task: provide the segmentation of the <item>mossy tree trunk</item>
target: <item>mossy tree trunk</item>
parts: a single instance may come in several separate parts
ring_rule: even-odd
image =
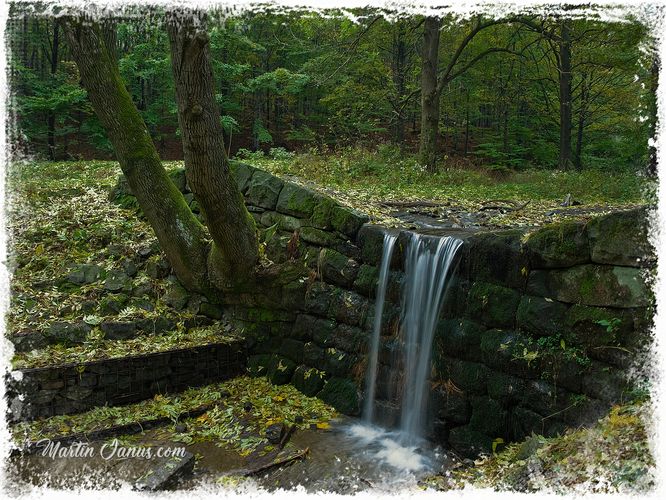
[[[216,286],[227,287],[245,281],[253,272],[258,259],[258,244],[254,220],[246,209],[243,198],[231,173],[224,143],[220,111],[215,99],[214,80],[209,50],[209,39],[205,29],[205,13],[186,10],[174,10],[167,15],[167,27],[170,43],[172,67],[175,85],[179,124],[182,138],[187,178],[192,191],[201,208],[214,243],[210,258],[210,275]]]
[[[424,22],[424,37],[422,59],[421,82],[421,129],[419,154],[421,163],[431,172],[435,172],[438,147],[438,131],[440,108],[440,93],[438,89],[438,67],[440,32],[441,21],[437,18],[427,17]]]
[[[99,25],[86,20],[69,18],[64,20],[63,25],[73,58],[77,65],[82,83],[86,89],[91,103],[113,146],[122,170],[144,214],[152,227],[178,278],[188,289],[203,292],[208,290],[207,261],[208,248],[203,227],[191,212],[182,195],[168,177],[144,122],[136,108],[122,80],[114,57],[105,45],[103,33]]]

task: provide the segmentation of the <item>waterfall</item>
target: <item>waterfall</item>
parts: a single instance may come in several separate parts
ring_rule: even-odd
[[[363,413],[363,418],[367,423],[371,423],[373,419],[379,350],[383,312],[390,267],[393,251],[397,237],[387,233],[384,234],[383,249],[376,295],[375,306],[375,312],[372,335],[368,353],[368,364],[366,374],[366,390]]]
[[[434,237],[410,233],[405,252],[405,279],[402,290],[400,348],[399,356],[402,362],[402,367],[400,428],[403,439],[411,443],[422,437],[425,418],[428,390],[427,383],[430,372],[431,350],[439,315],[450,281],[457,252],[462,244],[461,240],[451,237]],[[387,234],[384,238],[384,246],[376,297],[373,333],[370,341],[363,417],[366,423],[372,423],[375,403],[376,382],[382,320],[388,277],[388,272],[396,237]]]
[[[427,382],[430,372],[431,350],[440,310],[446,295],[455,255],[462,244],[461,240],[452,237],[434,238],[412,233],[405,255],[405,282],[403,290],[401,332],[403,336],[404,382],[402,390],[401,415],[400,428],[404,435],[415,438],[420,437],[423,430],[428,391]]]

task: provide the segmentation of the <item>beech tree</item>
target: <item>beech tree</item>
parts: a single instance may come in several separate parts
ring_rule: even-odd
[[[231,176],[222,138],[220,116],[215,99],[203,17],[182,11],[167,15],[178,104],[178,116],[183,138],[187,178],[204,215],[213,243],[208,243],[205,229],[189,209],[182,195],[168,177],[149,133],[120,76],[115,56],[104,41],[114,39],[95,22],[81,18],[65,18],[63,24],[73,58],[79,70],[81,81],[88,93],[88,97],[113,146],[118,161],[127,181],[179,280],[190,290],[208,294],[213,288],[226,288],[247,279],[257,261],[257,243],[254,223]]]
[[[509,48],[493,47],[488,48],[469,58],[461,57],[466,53],[469,45],[480,32],[490,27],[508,20],[492,20],[484,21],[479,17],[475,19],[470,30],[463,37],[458,44],[444,67],[440,69],[439,59],[440,45],[440,33],[443,23],[442,19],[434,17],[426,17],[424,24],[424,36],[422,58],[421,91],[421,130],[419,150],[419,155],[422,163],[430,172],[435,170],[438,146],[440,107],[440,97],[445,86],[466,72],[480,61],[492,53],[503,52],[512,52]]]

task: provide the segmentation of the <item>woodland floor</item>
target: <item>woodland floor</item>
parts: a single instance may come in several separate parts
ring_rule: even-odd
[[[11,363],[17,368],[81,362],[196,345],[231,338],[239,335],[213,311],[204,317],[201,298],[181,293],[168,274],[168,266],[147,223],[133,211],[109,202],[108,195],[120,172],[116,162],[88,161],[59,163],[29,162],[14,165],[10,171],[8,229],[10,240],[11,301],[6,321],[6,336],[50,335],[64,324],[85,327],[85,338],[78,343],[57,342],[16,353]],[[633,173],[592,171],[566,173],[535,171],[495,173],[489,170],[451,168],[432,175],[389,152],[342,151],[338,154],[293,154],[274,149],[270,156],[254,154],[239,159],[325,191],[342,202],[369,214],[375,222],[404,225],[408,213],[466,227],[493,227],[536,226],[568,217],[585,218],[591,215],[651,202],[655,187]],[[96,409],[77,416],[54,417],[12,429],[17,441],[94,430],[154,416],[171,418],[171,424],[155,431],[158,438],[189,444],[200,441],[212,442],[242,457],[269,458],[277,452],[268,444],[263,430],[278,421],[295,426],[301,431],[325,432],[336,413],[321,401],[303,396],[290,386],[273,387],[263,379],[239,378],[222,383],[125,407]],[[632,479],[647,477],[651,464],[640,406],[619,409],[587,435],[574,434],[555,441],[532,437],[533,453],[546,468],[553,464],[566,475],[546,478],[545,484],[555,488],[590,482],[591,475],[566,472],[583,459],[613,471],[613,456],[622,456],[625,466],[609,483],[597,485],[612,490]],[[519,458],[517,445],[471,469],[460,468],[452,481],[441,475],[422,487],[461,487],[464,483],[505,488],[518,485],[529,490],[538,484],[525,479],[525,468],[531,466],[530,458]],[[106,340],[100,326],[104,321],[163,321],[163,330],[125,340]],[[71,279],[73,269],[83,264],[98,266],[101,276],[81,283]],[[176,428],[177,417],[184,410],[221,401],[209,410]],[[518,210],[481,210],[486,201],[515,207],[530,202]],[[386,202],[424,202],[436,202],[436,207],[397,207]],[[567,208],[559,206],[568,194],[582,205]],[[182,166],[182,162],[168,162],[168,170]],[[505,477],[520,478],[508,485]],[[599,450],[590,455],[579,450]]]

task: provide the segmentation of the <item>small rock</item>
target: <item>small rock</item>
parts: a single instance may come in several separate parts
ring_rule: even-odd
[[[223,398],[227,398],[231,396],[231,394],[230,392],[226,390],[222,390],[220,393],[220,397]]]
[[[175,432],[180,433],[184,433],[187,431],[187,427],[186,425],[182,423],[178,423],[174,428]]]
[[[176,283],[172,283],[167,293],[162,297],[162,301],[167,305],[177,310],[182,310],[186,305],[189,298],[189,294],[187,292],[180,284]]]
[[[130,306],[145,310],[150,312],[154,310],[155,308],[153,304],[149,300],[142,298],[138,298],[134,297],[130,302]]]
[[[104,321],[100,326],[105,335],[105,338],[112,340],[121,340],[133,338],[136,336],[136,325],[134,322]]]
[[[283,434],[284,430],[284,426],[281,422],[276,424],[271,424],[266,430],[266,437],[271,444],[279,444]]]
[[[296,424],[302,424],[304,421],[304,419],[302,415],[297,415],[294,420]]]
[[[199,310],[199,314],[215,320],[221,320],[223,313],[222,308],[214,304],[204,302],[200,304]]]
[[[162,257],[156,261],[151,261],[147,262],[145,269],[146,274],[150,277],[154,279],[161,279],[166,277],[169,275],[171,267],[169,263],[166,259]]]
[[[252,403],[248,402],[246,402],[243,407],[246,412],[247,412],[251,411],[253,407]]]
[[[152,299],[155,295],[154,291],[151,285],[147,283],[143,283],[135,287],[132,291],[132,296],[137,297],[142,297],[146,296]]]
[[[95,301],[90,300],[86,300],[81,303],[81,308],[82,312],[87,313],[89,313],[95,310],[96,306],[97,305]]]
[[[113,292],[126,291],[131,291],[131,279],[126,273],[117,270],[113,270],[108,272],[104,287],[105,289]]]
[[[195,464],[195,458],[193,454],[189,452],[184,452],[184,456],[172,457],[162,461],[152,468],[147,473],[137,480],[134,485],[134,489],[142,491],[161,491],[173,486],[178,480],[191,474]]]
[[[92,283],[100,279],[102,271],[100,267],[94,264],[77,264],[70,273],[66,277],[67,281],[74,284],[87,284]]]
[[[91,327],[83,322],[70,323],[68,322],[55,322],[50,325],[48,331],[45,335],[55,342],[67,344],[79,344],[84,342],[88,333],[91,331]]]
[[[127,302],[128,298],[125,294],[121,293],[111,296],[104,297],[100,302],[100,313],[103,315],[111,315],[118,314],[124,307]]]
[[[131,260],[126,258],[121,261],[121,265],[123,269],[123,270],[128,276],[133,277],[137,274],[137,267],[135,263]]]

